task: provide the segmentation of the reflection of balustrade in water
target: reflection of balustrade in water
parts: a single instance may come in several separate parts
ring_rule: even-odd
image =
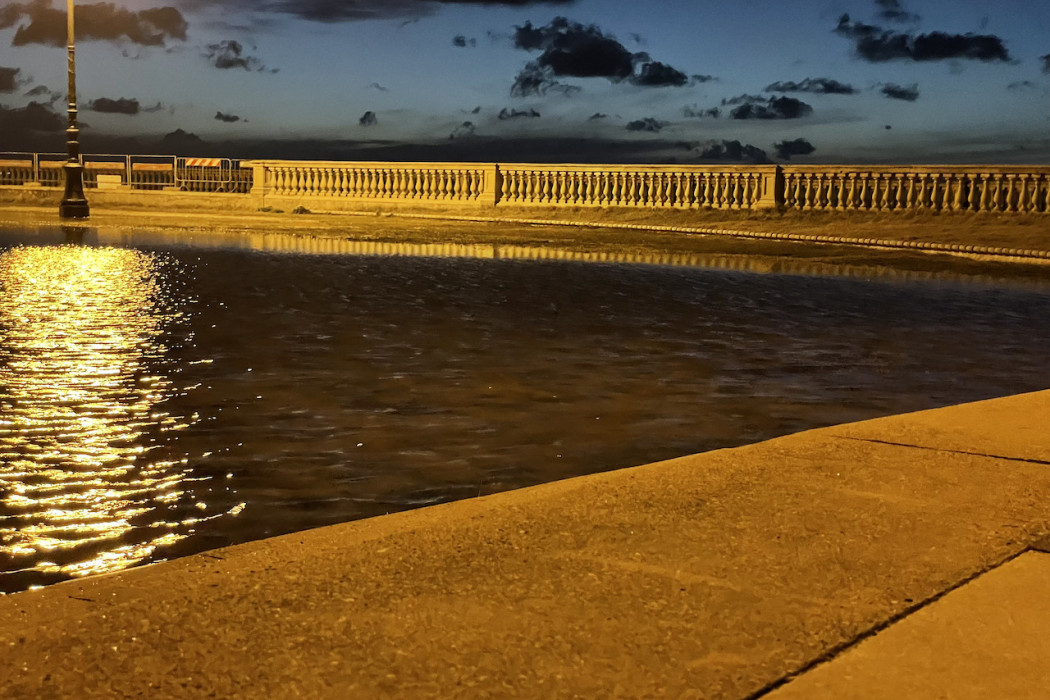
[[[1042,213],[1050,211],[1050,172],[1047,168],[1025,167],[987,167],[869,168],[836,168],[829,166],[792,166],[783,168],[783,203],[788,208],[807,210],[855,210],[886,211],[895,210],[965,212]]]

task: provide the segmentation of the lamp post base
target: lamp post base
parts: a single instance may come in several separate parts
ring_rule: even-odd
[[[84,199],[71,199],[69,200],[64,200],[60,203],[59,212],[60,218],[67,219],[80,219],[89,218],[90,214],[88,202]]]

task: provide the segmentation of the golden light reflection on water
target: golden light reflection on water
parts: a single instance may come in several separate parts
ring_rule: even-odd
[[[170,379],[151,371],[149,359],[163,356],[163,329],[175,312],[165,306],[154,257],[131,249],[62,246],[58,247],[16,247],[0,254],[0,554],[5,572],[35,572],[60,578],[122,570],[187,535],[183,522],[168,522],[164,513],[181,498],[188,476],[186,460],[159,456],[159,435],[187,427],[188,422],[167,414],[159,405],[172,391]]]

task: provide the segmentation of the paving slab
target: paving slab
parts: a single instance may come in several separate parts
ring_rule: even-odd
[[[870,638],[767,695],[768,700],[895,700],[903,697],[912,700],[982,700],[993,697],[1002,700],[1043,700],[1050,692],[1050,572],[1050,554],[1031,551],[975,579]]]
[[[740,698],[757,696],[947,591],[1017,556],[1050,530],[1050,474],[1035,436],[1050,420],[1050,392],[1039,392],[854,425],[811,431],[764,442],[254,542],[110,575],[70,582],[0,598],[0,697],[333,697],[657,697]],[[937,427],[920,448],[898,444],[903,430]],[[971,442],[952,425],[984,427]]]

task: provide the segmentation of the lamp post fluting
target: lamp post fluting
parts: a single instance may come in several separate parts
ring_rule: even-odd
[[[67,143],[68,161],[64,164],[65,182],[65,189],[59,209],[59,216],[66,219],[87,218],[89,214],[89,206],[84,193],[83,184],[83,166],[80,161],[75,80],[75,47],[74,0],[67,0],[68,74],[68,110]]]

